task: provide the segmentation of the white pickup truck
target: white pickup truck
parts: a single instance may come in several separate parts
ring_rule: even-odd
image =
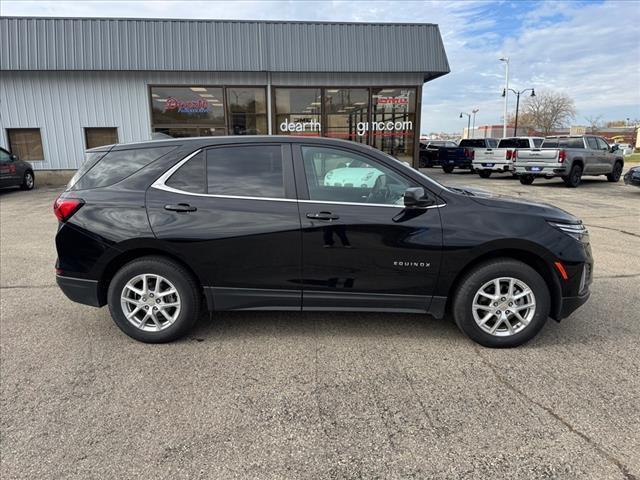
[[[515,172],[514,163],[516,159],[516,155],[517,149],[531,149],[540,147],[544,139],[543,137],[511,137],[500,139],[497,148],[488,148],[475,151],[475,156],[472,165],[474,170],[483,178],[488,178],[494,172],[504,173],[505,172]]]

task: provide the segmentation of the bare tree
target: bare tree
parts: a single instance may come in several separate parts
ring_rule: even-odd
[[[596,115],[598,116],[594,116],[584,117],[587,122],[588,122],[589,128],[589,133],[594,133],[601,127],[602,123],[602,115]]]
[[[534,127],[546,135],[550,134],[553,130],[564,127],[571,120],[575,118],[576,112],[573,99],[566,94],[553,92],[548,90],[543,90],[536,92],[536,97],[528,97],[525,102],[523,110],[525,115],[529,117],[533,127]]]

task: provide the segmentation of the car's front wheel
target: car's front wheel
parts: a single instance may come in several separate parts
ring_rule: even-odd
[[[545,324],[550,311],[550,294],[544,279],[531,267],[521,262],[510,259],[498,259],[479,265],[465,275],[455,294],[452,307],[454,319],[459,328],[474,341],[486,347],[513,347],[518,346],[532,339]]]
[[[172,341],[181,337],[188,331],[199,316],[201,301],[200,288],[190,273],[179,264],[167,258],[158,256],[150,256],[135,260],[123,266],[115,275],[109,285],[108,300],[111,316],[117,325],[124,333],[137,340],[149,343],[160,343]]]

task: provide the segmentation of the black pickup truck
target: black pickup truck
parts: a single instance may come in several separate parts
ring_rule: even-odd
[[[427,168],[439,165],[440,164],[439,151],[441,147],[453,148],[457,148],[457,144],[453,141],[441,140],[420,141],[419,162],[419,168]]]
[[[475,149],[497,148],[498,140],[493,138],[484,138],[480,139],[462,139],[459,143],[457,147],[443,147],[439,148],[439,161],[445,173],[451,173],[455,168],[468,169],[473,170],[472,161],[473,163]]]

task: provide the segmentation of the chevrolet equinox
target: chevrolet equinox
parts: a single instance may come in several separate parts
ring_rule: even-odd
[[[128,335],[143,342],[168,342],[186,334],[205,308],[212,312],[231,310],[350,311],[426,313],[441,319],[448,311],[462,331],[476,342],[489,347],[515,347],[537,335],[549,316],[559,321],[587,301],[592,277],[592,260],[588,233],[580,220],[556,207],[477,191],[443,186],[418,171],[371,147],[328,138],[254,136],[176,139],[101,147],[87,151],[85,161],[53,206],[59,223],[56,239],[58,285],[71,300],[96,307],[107,305],[117,326]]]

